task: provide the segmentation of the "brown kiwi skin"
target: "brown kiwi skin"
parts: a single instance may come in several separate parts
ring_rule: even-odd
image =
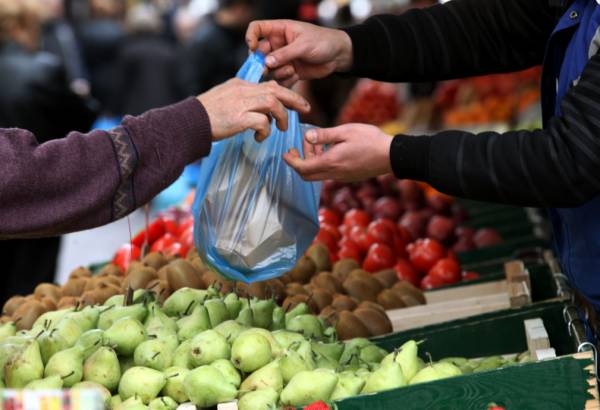
[[[341,294],[336,294],[333,298],[331,305],[334,309],[341,311],[342,310],[348,310],[352,311],[357,307],[357,303],[353,299],[347,295]]]
[[[307,256],[314,261],[316,268],[316,272],[330,271],[332,266],[328,248],[320,243],[316,243],[311,245],[306,252],[306,256]]]
[[[210,270],[205,270],[202,277],[204,285],[207,289],[210,286],[215,286],[223,294],[231,293],[234,288],[234,282],[225,279],[215,272]]]
[[[48,296],[46,296],[41,299],[42,306],[43,305],[47,312],[48,311],[53,311],[57,310],[57,301],[56,301]]]
[[[334,263],[332,271],[332,274],[337,278],[340,283],[344,282],[350,272],[361,267],[355,259],[345,258],[347,259],[342,259]]]
[[[236,284],[236,292],[239,296],[249,298],[267,299],[267,288],[264,282],[255,282],[248,284],[240,282]],[[270,290],[269,293],[270,296]]]
[[[358,308],[364,308],[375,309],[381,311],[382,313],[386,313],[386,310],[381,304],[369,301],[362,301],[358,306]]]
[[[205,284],[203,278],[202,273],[195,268],[190,262],[184,259],[178,259],[167,264],[166,277],[170,287],[175,290],[185,287],[200,289],[204,288]],[[145,288],[148,282],[144,283]]]
[[[123,274],[117,266],[111,263],[104,266],[100,271],[97,276],[101,277],[106,275],[111,276],[123,276]]]
[[[318,307],[315,302],[310,296],[306,295],[294,295],[296,296],[287,297],[284,301],[282,305],[283,309],[287,312],[292,309],[296,306],[301,303],[306,303],[312,313],[316,314],[318,311]]]
[[[379,293],[382,289],[381,284],[375,279],[371,277],[355,277],[349,276],[343,284],[343,287],[347,294],[358,299],[358,300],[362,301],[366,300],[375,302]]]
[[[329,272],[324,271],[318,274],[311,279],[310,284],[311,285],[316,288],[320,288],[327,289],[331,293],[336,293],[341,291],[342,289],[341,285],[335,277]]]
[[[287,295],[286,294],[286,288],[282,281],[278,279],[273,279],[265,281],[266,293],[268,298],[272,298],[279,304],[281,304]]]
[[[141,289],[145,288],[148,282],[152,280],[157,278],[157,273],[155,269],[150,267],[143,267],[145,268],[131,270],[125,282],[125,290],[129,285],[133,290]]]
[[[62,292],[62,296],[80,296],[83,292],[88,280],[91,279],[79,277],[79,278],[70,279],[63,285]]]
[[[391,333],[393,330],[391,322],[386,314],[376,309],[364,308],[358,308],[352,312],[363,324],[368,329],[372,336],[377,336],[389,333]]]
[[[34,294],[37,298],[42,299],[45,297],[49,297],[56,302],[59,300],[62,295],[62,292],[60,287],[54,284],[47,283],[42,283],[35,287]]]
[[[159,252],[149,252],[142,260],[142,261],[145,265],[153,268],[156,270],[158,270],[167,264],[167,261],[163,254]]]
[[[399,281],[392,287],[393,291],[410,294],[414,298],[418,300],[422,304],[426,304],[426,299],[423,292],[419,289],[407,281]]]
[[[406,304],[398,294],[391,289],[384,289],[377,297],[377,303],[384,307],[387,310],[397,309],[406,307]]]
[[[352,312],[346,311],[338,312],[336,325],[335,326],[337,335],[340,340],[345,340],[362,337],[367,338],[371,336],[371,334],[368,329]]]
[[[392,287],[398,280],[396,273],[393,269],[388,269],[376,272],[372,276],[377,280],[378,280],[384,289]]]
[[[57,305],[57,309],[63,309],[71,307],[76,306],[77,302],[77,297],[73,296],[63,296],[59,301]]]
[[[69,279],[76,278],[88,278],[92,276],[92,272],[87,268],[81,266],[72,271],[69,275]]]
[[[30,301],[20,306],[14,313],[12,317],[16,325],[17,330],[29,330],[32,326],[36,319],[42,314],[46,312],[44,305],[38,301]]]
[[[327,289],[319,288],[314,288],[312,292],[312,296],[311,298],[314,302],[318,309],[317,312],[322,311],[326,307],[331,305],[333,298],[331,293]]]
[[[308,291],[300,283],[296,282],[291,282],[293,283],[288,283],[286,286],[286,292],[287,296],[292,296],[300,294],[308,295]]]
[[[310,258],[306,256],[302,256],[298,261],[294,267],[285,275],[290,277],[290,282],[297,282],[303,284],[309,282],[313,275],[317,272],[317,268],[315,262]]]
[[[21,304],[25,303],[25,297],[24,297],[20,295],[15,295],[8,299],[5,303],[3,307],[2,313],[5,315],[12,316],[13,314],[16,310]]]
[[[335,323],[335,319],[337,316],[338,312],[335,308],[330,305],[331,306],[326,306],[319,314],[319,316],[325,320],[328,324],[333,324]]]

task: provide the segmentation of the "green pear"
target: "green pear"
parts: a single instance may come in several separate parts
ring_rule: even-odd
[[[23,351],[27,346],[27,344],[21,343],[12,343],[4,342],[0,344],[0,370],[4,369],[5,364],[12,358],[19,354],[23,352]]]
[[[362,393],[372,393],[406,386],[407,381],[402,371],[402,366],[394,360],[389,363],[384,364],[378,369],[371,373],[370,377],[367,380],[362,390]]]
[[[287,321],[286,326],[286,330],[294,331],[302,334],[308,338],[319,338],[323,337],[323,328],[322,324],[315,315],[309,314],[302,314],[294,317]]]
[[[285,312],[282,307],[276,306],[273,311],[272,318],[272,324],[270,330],[273,330],[272,331],[285,329]]]
[[[80,325],[78,321],[74,318],[66,315],[56,325],[53,329],[56,333],[56,335],[61,336],[66,342],[68,347],[73,347],[83,333],[83,330]]]
[[[348,363],[353,356],[359,356],[361,349],[372,344],[368,339],[364,338],[354,338],[343,343],[343,351],[338,359],[333,360],[339,360],[340,363]],[[325,355],[329,357],[329,353]]]
[[[220,359],[211,363],[211,366],[215,367],[222,373],[226,380],[237,388],[241,385],[241,377],[237,369],[233,365],[230,360],[224,359]]]
[[[105,406],[109,406],[112,398],[110,391],[104,386],[95,382],[87,381],[76,383],[76,384],[72,386],[72,389],[83,389],[94,390],[98,391],[102,398],[105,404]]]
[[[365,386],[366,382],[362,377],[358,376],[352,371],[346,371],[338,374],[338,381],[336,386],[331,396],[330,400],[335,401],[359,395],[364,386]]]
[[[166,328],[176,333],[178,329],[177,328],[177,324],[175,320],[164,313],[157,302],[153,302],[148,307],[148,315],[144,323],[144,325],[148,333],[152,333],[153,330]]]
[[[58,375],[63,378],[64,387],[70,387],[82,380],[83,374],[83,349],[77,346],[75,346],[59,352],[53,355],[48,362],[44,371],[44,376],[46,377],[54,375]]]
[[[234,320],[226,320],[212,329],[217,332],[223,336],[229,341],[235,340],[243,331],[249,329]]]
[[[422,369],[411,379],[409,383],[410,385],[427,382],[438,380],[445,377],[437,371],[432,365],[428,365]]]
[[[37,318],[34,322],[32,326],[34,328],[43,327],[49,330],[51,330],[67,313],[72,312],[75,308],[69,308],[53,311],[49,311],[44,313]]]
[[[210,327],[213,328],[219,324],[225,321],[230,319],[229,312],[225,304],[222,300],[218,299],[211,299],[204,302],[204,306],[208,313],[209,317]]]
[[[190,369],[193,368],[191,361],[191,340],[186,340],[181,343],[177,348],[174,353],[173,362],[173,366],[186,368]]]
[[[61,336],[56,332],[56,329],[50,331],[43,331],[41,335],[37,339],[39,346],[43,362],[46,364],[51,357],[58,352],[66,349],[70,347],[68,342]]]
[[[136,395],[141,399],[144,404],[147,404],[155,398],[156,398],[167,382],[165,376],[162,372],[149,368],[136,366],[127,370],[122,376],[118,388],[119,394],[124,401]]]
[[[235,386],[229,383],[220,371],[214,367],[210,366],[201,366],[189,372],[184,380],[184,391],[192,403],[200,407],[211,407],[224,402],[230,401],[236,398],[238,392]]]
[[[178,403],[172,398],[167,396],[162,396],[164,397],[159,397],[151,401],[148,407],[151,410],[174,410],[178,407]]]
[[[314,352],[313,358],[314,357],[315,368],[322,369],[326,369],[335,370],[339,367],[339,363],[338,362],[331,359],[327,356],[319,353]]]
[[[147,335],[148,339],[157,339],[163,341],[173,352],[179,345],[179,339],[176,333],[172,330],[166,327],[162,328],[154,328],[147,331]]]
[[[108,409],[113,410],[117,410],[121,408],[122,401],[119,395],[118,394],[111,397]]]
[[[462,375],[462,371],[458,367],[451,363],[447,362],[439,362],[434,364],[433,365],[433,366],[437,372],[443,376],[445,378],[449,377],[453,377]]]
[[[346,344],[339,342],[327,343],[312,341],[311,343],[311,347],[314,352],[323,355],[327,357],[333,361],[341,361],[342,354],[345,350]]]
[[[12,322],[11,322],[0,325],[0,342],[4,341],[7,338],[16,334],[16,325]]]
[[[207,309],[202,305],[198,305],[193,310],[191,314],[182,318],[177,321],[178,331],[177,335],[181,341],[187,340],[193,338],[197,334],[211,328]]]
[[[269,387],[280,393],[283,388],[283,378],[281,370],[279,366],[278,360],[276,360],[251,373],[240,385],[240,394],[244,394],[248,392]]]
[[[124,304],[125,296],[121,294],[117,295],[115,295],[108,298],[105,302],[103,306],[107,307],[114,306],[123,306]]]
[[[273,358],[280,357],[283,352],[283,350],[271,332],[265,329],[259,328],[251,328],[246,331],[246,333],[252,333],[259,334],[266,338],[269,342],[271,347],[272,355]]]
[[[270,341],[259,333],[253,332],[250,329],[239,335],[237,339],[233,342],[231,350],[231,358],[234,365],[239,369],[245,373],[249,373],[260,368],[270,362],[272,358],[272,353]]]
[[[107,330],[115,323],[121,319],[128,318],[143,322],[147,314],[147,308],[142,304],[136,304],[128,306],[115,306],[106,308],[100,313],[97,327],[102,330]]]
[[[62,389],[63,385],[63,382],[60,376],[56,375],[50,376],[45,378],[32,381],[25,386],[25,389],[30,390],[58,389]]]
[[[223,300],[225,304],[229,314],[229,318],[237,318],[242,308],[243,303],[240,299],[237,294],[233,293],[228,293]]]
[[[354,371],[354,373],[356,376],[361,378],[366,383],[371,374],[371,372],[369,369],[365,368],[359,368],[358,370]]]
[[[276,408],[279,396],[278,392],[271,388],[262,389],[246,393],[240,398],[237,404],[238,410],[270,410]]]
[[[273,312],[276,306],[274,300],[271,299],[267,300],[257,300],[252,303],[251,307],[253,315],[253,326],[256,327],[266,329],[270,329],[272,325],[273,321]]]
[[[100,313],[100,308],[93,306],[87,306],[81,310],[70,312],[65,315],[65,318],[70,318],[76,321],[83,332],[96,328],[97,326]]]
[[[296,374],[283,390],[280,397],[281,404],[285,406],[303,406],[319,400],[328,401],[336,387],[338,378],[334,371],[325,369],[318,369],[310,371],[303,371]]]
[[[288,312],[286,313],[285,318],[286,328],[288,323],[288,322],[295,317],[300,315],[309,314],[311,313],[310,309],[307,304],[302,302],[297,305]]]
[[[4,380],[8,388],[22,388],[30,382],[34,380],[42,378],[44,372],[44,368],[38,344],[35,340],[26,344],[22,350],[15,350],[14,354],[7,360],[4,366]]]
[[[439,361],[440,363],[445,362],[451,363],[460,368],[461,367],[468,365],[469,361],[467,358],[461,357],[449,357],[442,359]]]
[[[185,378],[189,372],[188,368],[176,367],[170,367],[164,371],[166,379],[166,383],[162,390],[162,394],[171,397],[179,403],[182,403],[188,401],[188,397],[185,393],[183,384]]]
[[[120,371],[121,375],[125,373],[130,368],[135,366],[134,360],[133,357],[127,356],[120,356],[119,359]]]
[[[382,364],[393,359],[395,356],[395,361],[399,363],[407,380],[411,380],[422,368],[421,362],[418,359],[418,343],[413,340],[410,340],[405,343],[398,349],[397,353],[391,353],[383,359]]]
[[[285,330],[277,330],[272,332],[272,335],[274,338],[282,348],[286,349],[292,344],[296,342],[301,342],[306,340],[302,335],[298,333]]]
[[[476,367],[474,368],[473,372],[479,372],[497,369],[498,368],[504,365],[505,361],[501,356],[491,356],[480,360]]]
[[[381,348],[375,345],[371,344],[360,349],[359,358],[361,362],[368,363],[375,363],[379,364],[382,360],[388,353],[388,352]]]
[[[84,350],[84,359],[86,359],[90,356],[101,347],[104,340],[104,331],[99,329],[92,329],[83,333],[76,343],[76,345],[82,347]]]
[[[114,322],[104,333],[105,344],[114,348],[118,354],[126,356],[131,356],[139,344],[143,342],[146,338],[145,330],[140,321],[132,317],[124,317]]]
[[[134,354],[134,362],[136,366],[140,366],[162,371],[171,366],[173,361],[174,353],[172,346],[162,339],[150,339],[152,340],[147,340],[139,344],[136,348]]]
[[[313,370],[315,367],[315,361],[314,363],[310,342],[303,340],[293,344],[284,351],[284,353],[280,359],[279,364],[282,374],[285,385],[298,373],[301,371]]]
[[[148,410],[148,406],[145,405],[140,397],[136,396],[133,396],[126,400],[122,401],[122,402],[117,409],[118,410]]]
[[[189,314],[196,305],[204,301],[207,296],[207,291],[188,288],[187,286],[179,289],[172,294],[164,302],[162,311],[167,315],[172,317],[175,316],[183,316]]]
[[[116,352],[112,349],[108,347],[101,347],[85,360],[83,370],[83,380],[97,383],[103,386],[108,390],[113,391],[117,388],[121,377],[120,364]]]
[[[191,364],[196,367],[210,364],[216,360],[221,359],[229,359],[231,354],[230,346],[225,337],[213,330],[207,330],[196,335],[192,340],[190,346]]]
[[[250,306],[244,306],[241,310],[239,314],[236,319],[237,322],[244,326],[249,328],[254,326],[253,312]],[[252,302],[248,301],[247,303],[249,304]]]

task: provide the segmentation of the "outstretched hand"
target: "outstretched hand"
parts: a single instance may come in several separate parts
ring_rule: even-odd
[[[326,129],[313,129],[306,132],[304,144],[304,159],[295,148],[284,155],[284,160],[301,175],[304,180],[312,181],[330,179],[346,182],[358,181],[392,172],[390,160],[390,148],[392,141],[392,137],[384,133],[377,127],[361,124],[347,124],[338,127]]]

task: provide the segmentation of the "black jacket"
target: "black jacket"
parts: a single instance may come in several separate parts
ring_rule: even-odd
[[[13,42],[0,44],[0,104],[0,127],[6,128],[11,127],[25,128],[33,132],[37,136],[40,143],[51,139],[63,137],[73,130],[82,131],[87,131],[93,122],[95,115],[88,107],[85,102],[70,90],[64,69],[57,58],[47,53],[39,52],[31,54]]]
[[[394,173],[400,178],[411,178],[428,182],[441,191],[461,197],[520,205],[551,207],[575,207],[585,203],[600,193],[600,123],[597,119],[600,112],[600,53],[590,59],[578,83],[568,91],[561,105],[562,117],[552,117],[543,130],[526,131],[470,133],[461,131],[446,131],[430,136],[416,137],[398,136],[394,138],[390,155]],[[520,70],[541,64],[549,37],[565,7],[552,7],[552,0],[455,0],[444,4],[421,10],[413,10],[399,16],[384,15],[371,18],[364,23],[347,29],[353,43],[354,61],[353,74],[386,81],[430,81]]]
[[[173,45],[159,35],[139,33],[128,37],[121,47],[118,55],[112,96],[111,111],[116,114],[125,115],[139,115],[151,109],[169,105],[183,99],[184,95],[180,87],[177,71],[177,56]]]

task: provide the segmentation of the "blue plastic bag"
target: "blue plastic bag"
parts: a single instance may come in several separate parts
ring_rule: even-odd
[[[274,122],[271,127],[271,134],[263,143],[257,143],[254,138],[254,130],[248,130],[232,138],[215,143],[209,156],[202,160],[193,210],[195,220],[194,239],[199,254],[206,264],[228,279],[249,283],[278,277],[289,271],[303,254],[318,232],[318,209],[321,184],[304,181],[296,172],[285,164],[281,155],[293,147],[302,152],[303,128],[295,111],[288,111],[289,121],[288,129],[285,133],[277,129]],[[264,70],[264,56],[256,53],[250,56],[238,73],[237,77],[258,84]]]

